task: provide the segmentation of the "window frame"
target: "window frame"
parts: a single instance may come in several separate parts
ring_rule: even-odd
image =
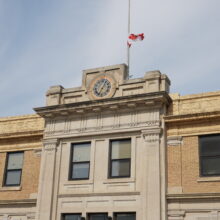
[[[131,214],[135,215],[135,220],[136,220],[136,212],[114,212],[113,219],[113,220],[117,220],[117,215],[120,214]]]
[[[202,155],[202,140],[200,140],[204,137],[219,136],[220,138],[220,134],[208,134],[206,135],[200,135],[199,138],[199,176],[202,177],[216,177],[220,176],[220,172],[217,174],[204,174],[203,172],[203,168],[202,161],[203,163],[203,158],[220,158],[220,151],[218,155]],[[220,146],[219,147],[220,149]]]
[[[65,220],[65,216],[68,215],[79,215],[81,220],[82,218],[82,213],[62,213],[61,215],[61,219],[64,220]]]
[[[69,164],[69,171],[68,180],[70,181],[85,180],[89,180],[90,178],[90,173],[91,157],[91,149],[92,143],[88,141],[87,142],[83,142],[71,143],[70,157]],[[90,160],[88,161],[73,162],[74,154],[73,156],[74,150],[74,145],[78,145],[79,144],[90,144]],[[74,164],[89,164],[88,171],[88,177],[82,178],[74,178],[72,177],[73,167]]]
[[[23,165],[24,161],[24,151],[17,151],[13,152],[7,152],[6,154],[6,158],[4,171],[3,186],[6,187],[10,187],[19,186],[21,185],[22,177]],[[20,154],[18,153],[22,153],[23,155],[22,168],[18,169],[8,169],[9,155],[16,154]],[[20,171],[20,175],[19,182],[18,184],[8,184],[6,183],[7,179],[8,170],[9,171]]]
[[[101,215],[99,214],[103,215],[107,215],[106,216],[108,220],[108,216],[109,217],[107,212],[99,212],[101,213],[98,212],[96,213],[88,213],[87,215],[87,219],[90,220],[91,220],[91,217],[89,216],[94,215]]]
[[[109,156],[108,154],[109,160],[108,159],[109,163],[108,176],[109,179],[122,178],[130,178],[131,176],[131,159],[132,155],[131,154],[130,158],[116,159],[112,159],[112,142],[117,141],[121,141],[130,140],[131,148],[131,152],[129,153],[132,153],[132,139],[130,138],[121,138],[119,139],[111,139],[109,142]],[[110,175],[112,174],[112,162],[114,161],[129,161],[129,175],[118,176],[114,176]]]

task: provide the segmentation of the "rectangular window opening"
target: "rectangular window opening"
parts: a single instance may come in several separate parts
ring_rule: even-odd
[[[90,163],[90,155],[91,143],[89,142],[87,143],[82,143],[72,144],[71,151],[70,166],[69,179],[72,180],[78,180],[89,179]]]
[[[62,220],[81,220],[81,214],[63,214],[62,216]]]
[[[115,213],[114,216],[114,220],[136,220],[136,213]]]
[[[108,214],[106,213],[94,213],[92,214],[88,214],[88,219],[91,220],[108,220]]]
[[[220,134],[213,134],[215,135],[210,135],[200,136],[199,139],[200,151],[199,149],[200,157],[200,176],[219,176],[220,174]]]
[[[124,139],[120,140],[112,140],[110,143],[110,152],[109,177],[112,178],[117,178],[130,177],[131,161],[131,139]]]
[[[9,152],[11,153],[7,153],[6,164],[5,168],[4,183],[3,185],[6,186],[19,186],[21,182],[22,169],[23,165],[23,158],[24,152]]]

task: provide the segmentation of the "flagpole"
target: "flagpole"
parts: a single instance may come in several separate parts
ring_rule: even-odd
[[[128,0],[128,37],[130,34],[130,19],[131,9],[130,11],[131,7],[131,0]],[[127,59],[128,71],[127,69],[128,73],[128,78],[130,78],[129,71],[130,73],[130,48],[128,44],[127,47]]]

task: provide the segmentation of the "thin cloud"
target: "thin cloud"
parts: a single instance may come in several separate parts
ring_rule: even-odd
[[[2,105],[0,116],[32,113],[32,107],[43,106],[45,102],[45,91],[52,85],[61,84],[65,87],[80,86],[83,69],[115,64],[126,62],[127,14],[128,0],[115,0],[73,1],[69,0],[63,1],[37,1],[32,5],[29,0],[21,1],[0,1],[0,30],[2,34],[0,38],[0,67],[1,83],[0,92],[7,95],[0,98]],[[218,11],[220,4],[219,0],[187,0],[183,1],[169,0],[146,0],[132,0],[131,23],[131,30],[135,33],[145,33],[145,40],[132,46],[131,51],[131,73],[134,78],[143,76],[146,71],[159,69],[170,77],[172,82],[171,91],[183,94],[215,90],[219,89],[217,83],[220,78],[217,73],[220,68],[218,60],[220,53],[220,32],[218,26],[220,15]]]

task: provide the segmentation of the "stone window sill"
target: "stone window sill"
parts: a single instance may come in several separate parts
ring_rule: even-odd
[[[12,186],[14,187],[7,186],[9,187],[5,186],[4,187],[0,187],[0,191],[21,191],[22,187],[20,186]]]
[[[93,180],[69,180],[71,181],[67,181],[63,183],[64,186],[75,185],[89,185],[93,184]]]
[[[116,183],[114,184],[121,183],[134,183],[135,181],[135,179],[133,178],[114,178],[110,179],[107,179],[102,183],[107,184],[113,184]]]
[[[216,177],[200,177],[198,180],[197,178],[197,182],[220,182],[220,176]]]

